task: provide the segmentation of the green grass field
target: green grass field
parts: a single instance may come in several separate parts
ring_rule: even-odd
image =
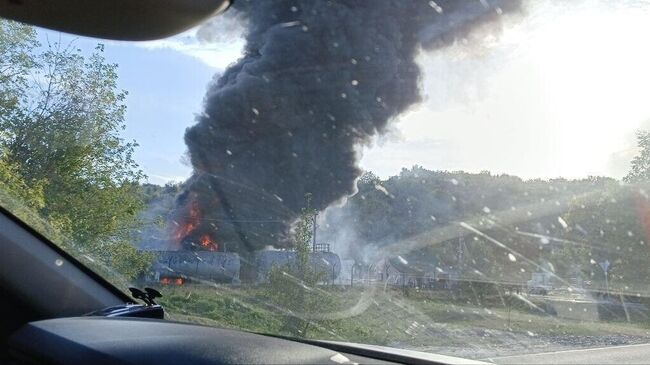
[[[461,296],[454,296],[444,292],[408,291],[377,288],[348,288],[322,287],[317,290],[321,299],[317,308],[307,313],[289,313],[281,307],[274,305],[267,288],[261,287],[199,286],[188,285],[180,287],[163,287],[164,297],[160,300],[172,319],[194,322],[226,328],[240,329],[255,332],[293,336],[285,324],[290,316],[302,318],[310,324],[299,336],[307,338],[336,340],[413,348],[465,346],[470,340],[475,343],[479,340],[481,347],[503,344],[504,340],[528,338],[534,341],[535,337],[624,335],[650,338],[650,327],[646,321],[631,323],[624,321],[596,321],[584,322],[560,318],[543,313],[515,300],[508,311],[507,301],[500,297],[487,298],[480,304]]]

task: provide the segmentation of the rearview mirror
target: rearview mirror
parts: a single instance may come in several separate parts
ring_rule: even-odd
[[[231,2],[230,0],[0,0],[0,17],[11,19],[41,27],[87,36],[119,40],[150,40],[163,38],[179,33],[196,25],[202,21],[227,9]]]

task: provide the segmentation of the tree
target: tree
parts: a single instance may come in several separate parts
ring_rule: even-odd
[[[5,165],[6,191],[24,192],[19,198],[53,227],[59,233],[71,239],[55,239],[59,244],[84,251],[93,253],[109,264],[136,252],[127,246],[132,238],[131,233],[138,224],[137,215],[142,206],[139,186],[144,177],[133,157],[137,142],[123,140],[120,134],[124,128],[126,91],[117,89],[117,65],[105,61],[103,45],[99,44],[87,58],[73,43],[64,45],[59,42],[47,43],[44,48],[36,41],[36,32],[31,27],[0,19],[0,157]],[[117,265],[131,271],[136,261],[131,257],[126,265]]]
[[[19,110],[17,106],[24,97],[27,90],[27,83],[30,72],[37,64],[32,54],[34,48],[38,46],[36,39],[36,32],[32,27],[15,22],[4,21],[0,21],[0,120],[5,120],[14,117]]]
[[[274,302],[288,313],[285,320],[285,329],[294,336],[305,337],[310,326],[315,320],[310,318],[312,313],[317,313],[319,307],[327,299],[322,297],[316,289],[316,285],[322,278],[322,274],[311,267],[310,261],[313,221],[316,211],[310,206],[311,196],[307,193],[306,200],[306,207],[302,209],[300,217],[296,224],[296,228],[293,237],[293,246],[296,253],[295,262],[288,265],[273,267],[269,274],[270,288],[269,293]]]
[[[636,135],[637,139],[637,146],[640,151],[639,155],[634,157],[631,163],[631,168],[628,174],[624,177],[624,181],[628,183],[637,183],[650,180],[650,131],[639,130]]]

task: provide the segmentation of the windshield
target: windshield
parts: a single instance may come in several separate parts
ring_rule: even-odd
[[[237,1],[226,13],[180,35],[152,42],[120,42],[78,37],[0,19],[0,204],[117,286],[156,287],[164,294],[161,302],[171,319],[294,337],[375,344],[480,359],[494,359],[509,355],[650,342],[650,102],[650,48],[647,44],[649,5],[638,1],[339,1]]]

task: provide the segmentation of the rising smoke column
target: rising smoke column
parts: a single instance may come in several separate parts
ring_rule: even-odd
[[[230,250],[251,251],[272,244],[281,245],[290,225],[305,205],[305,193],[312,193],[312,206],[319,210],[355,191],[355,180],[360,174],[356,149],[387,129],[388,123],[420,100],[419,85],[421,73],[414,59],[422,49],[431,50],[454,42],[476,25],[497,20],[502,12],[517,9],[517,1],[459,0],[438,1],[412,0],[373,0],[251,1],[237,0],[231,10],[246,24],[246,43],[244,56],[215,79],[209,87],[204,102],[204,113],[197,118],[197,124],[188,129],[185,136],[194,172],[184,193],[179,196],[176,220],[187,226],[188,211],[198,209],[201,219],[183,239],[186,245],[208,234],[221,244],[230,245]]]

